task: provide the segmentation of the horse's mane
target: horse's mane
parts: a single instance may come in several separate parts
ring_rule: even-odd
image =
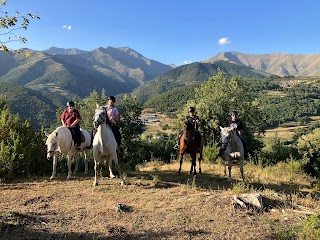
[[[106,125],[108,125],[111,129],[111,122],[107,113],[107,107],[103,106],[99,107],[104,110],[106,113]]]

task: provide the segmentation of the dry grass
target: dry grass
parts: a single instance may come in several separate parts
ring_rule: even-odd
[[[48,178],[24,179],[0,185],[0,239],[174,239],[274,239],[278,236],[274,229],[274,224],[284,226],[290,226],[297,223],[302,213],[294,213],[292,202],[299,204],[304,204],[302,200],[315,210],[315,204],[320,204],[316,197],[320,194],[310,189],[310,183],[307,178],[276,179],[272,180],[262,176],[266,173],[246,164],[245,172],[250,182],[250,191],[257,191],[271,198],[276,202],[275,211],[258,212],[247,210],[234,209],[230,202],[235,191],[246,191],[247,185],[239,183],[239,169],[235,166],[232,173],[236,179],[233,183],[228,183],[223,176],[223,167],[219,165],[212,165],[202,164],[203,174],[198,174],[196,178],[187,174],[190,167],[190,162],[183,163],[183,171],[181,176],[177,176],[178,163],[166,164],[156,162],[140,166],[137,172],[127,174],[128,185],[121,187],[119,179],[101,178],[99,187],[92,187],[93,178],[81,176],[68,181],[63,178],[51,182]],[[116,209],[118,204],[124,204],[130,207],[130,212],[120,212]],[[285,199],[290,192],[291,200]]]

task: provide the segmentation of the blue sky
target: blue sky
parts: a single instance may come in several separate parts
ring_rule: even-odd
[[[163,63],[180,65],[186,63],[204,60],[224,51],[235,51],[254,54],[281,53],[301,54],[320,53],[320,13],[320,2],[309,0],[300,1],[294,0],[229,0],[216,1],[212,0],[96,0],[89,1],[72,0],[8,0],[7,5],[1,9],[13,13],[16,9],[22,13],[39,13],[41,19],[32,21],[27,31],[14,33],[28,38],[27,44],[20,44],[13,42],[8,46],[15,49],[25,47],[36,50],[44,50],[53,46],[63,48],[76,48],[84,50],[92,50],[97,48],[110,46],[115,47],[128,46],[146,57]]]

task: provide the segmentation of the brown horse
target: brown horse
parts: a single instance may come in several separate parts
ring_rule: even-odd
[[[185,124],[185,129],[179,141],[180,141],[180,165],[178,173],[178,175],[180,175],[183,157],[185,153],[189,155],[191,159],[191,163],[190,174],[194,173],[195,176],[196,174],[196,165],[197,149],[198,143],[196,142],[200,140],[196,138],[196,131],[191,123],[187,123],[189,124]],[[202,155],[203,143],[201,143],[198,160],[199,162],[199,173],[201,173],[201,165]]]

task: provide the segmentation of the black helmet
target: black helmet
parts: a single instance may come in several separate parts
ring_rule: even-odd
[[[73,106],[74,108],[75,105],[73,101],[71,101],[67,102],[67,104],[68,108],[69,106]]]
[[[111,100],[115,102],[116,100],[117,99],[113,96],[111,96],[107,99],[110,100]]]
[[[237,116],[238,116],[238,115],[237,111],[231,111],[230,114],[230,116],[234,115]]]
[[[189,107],[188,112],[195,112],[195,108],[193,107]]]

